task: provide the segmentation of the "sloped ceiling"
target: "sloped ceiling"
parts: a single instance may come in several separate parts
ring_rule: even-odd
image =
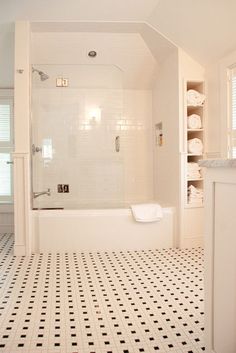
[[[79,21],[143,21],[148,17],[155,8],[159,0],[6,0],[0,0],[0,22],[20,20],[41,21],[66,21],[70,20]]]
[[[235,19],[236,13],[236,0],[160,0],[156,8],[147,21],[174,43],[182,48],[196,60],[201,64],[206,65],[222,57],[236,48],[236,23]]]
[[[235,23],[236,5],[236,0],[115,0],[6,0],[0,0],[0,87],[12,87],[13,83],[14,43],[14,28],[13,24],[16,20],[43,21],[73,21],[108,22],[145,22],[149,24],[166,38],[183,49],[191,56],[200,63],[205,66],[217,60],[236,48],[236,27]],[[149,31],[149,34],[145,33],[142,35],[146,42],[150,40],[150,35],[154,35]]]

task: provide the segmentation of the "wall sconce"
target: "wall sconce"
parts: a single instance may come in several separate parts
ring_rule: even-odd
[[[93,108],[89,109],[89,114],[88,112],[89,120],[92,123],[100,123],[101,119],[101,108],[100,108],[96,107],[98,108]]]

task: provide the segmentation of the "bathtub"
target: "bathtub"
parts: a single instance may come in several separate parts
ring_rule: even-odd
[[[168,207],[163,209],[164,218],[159,222],[145,223],[141,223],[134,220],[130,209],[108,209],[86,210],[32,210],[31,245],[32,251],[36,253],[42,252],[99,251],[126,250],[154,249],[169,248],[175,246],[175,225],[174,208]]]

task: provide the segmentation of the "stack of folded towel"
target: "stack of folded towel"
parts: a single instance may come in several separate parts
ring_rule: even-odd
[[[191,114],[191,115],[187,117],[187,123],[188,129],[200,129],[202,127],[201,118],[198,114]]]
[[[163,217],[163,211],[161,206],[157,203],[150,203],[146,204],[141,204],[131,205],[132,212],[135,220],[138,222],[149,222],[160,221]]]
[[[197,203],[198,204],[202,204],[203,202],[203,190],[192,185],[191,184],[188,188],[188,202],[189,204],[193,204]]]
[[[189,139],[187,143],[188,143],[188,153],[189,153],[197,155],[201,155],[203,151],[203,145],[201,139],[197,138],[192,138],[194,139]]]
[[[200,179],[201,177],[200,171],[201,169],[198,164],[199,163],[193,162],[188,162],[187,165],[187,178],[190,179]]]
[[[205,95],[202,94],[195,90],[191,89],[187,91],[187,105],[190,106],[202,106],[204,104],[205,100]]]

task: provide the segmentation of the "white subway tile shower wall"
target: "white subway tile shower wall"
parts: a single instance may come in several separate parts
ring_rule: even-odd
[[[61,253],[55,254],[36,254],[29,257],[12,257],[13,238],[6,234],[0,237],[0,267],[3,275],[0,279],[0,352],[5,353],[111,353],[137,353],[141,352],[176,353],[199,353],[205,351],[203,337],[204,332],[203,293],[203,252],[201,248],[189,249],[172,249],[129,251]]]
[[[33,142],[39,145],[46,139],[52,142],[53,159],[42,158],[40,152],[33,157],[33,177],[34,191],[41,191],[50,188],[52,192],[50,197],[44,196],[34,200],[34,207],[56,207],[73,208],[114,206],[146,201],[153,199],[152,138],[151,126],[152,122],[152,100],[151,91],[145,90],[95,89],[83,89],[69,88],[64,90],[58,89],[37,88],[37,94],[33,94],[32,106],[33,110]],[[70,184],[70,194],[57,193],[57,184]],[[115,152],[115,137],[120,135],[120,153]]]

